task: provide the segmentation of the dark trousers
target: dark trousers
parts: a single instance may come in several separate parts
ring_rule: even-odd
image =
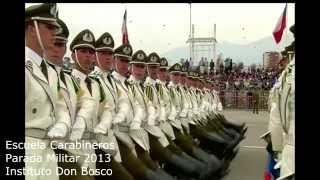
[[[64,169],[68,169],[71,170],[76,169],[76,172],[78,172],[74,175],[65,175],[63,174],[59,176],[59,180],[92,180],[96,179],[92,176],[84,175],[81,174],[81,168],[77,162],[59,162],[58,160],[58,167],[60,167]],[[54,149],[55,153],[58,154],[64,154],[70,156],[72,156],[71,153],[68,152],[62,149]]]
[[[107,179],[114,180],[134,180],[134,178],[129,172],[122,164],[117,162],[116,162],[112,157],[110,162],[106,162],[108,161],[104,158],[102,158],[102,163],[101,161],[97,161],[96,166],[97,169],[111,169],[112,171],[112,175],[108,176],[96,176],[95,179],[98,180],[109,180]],[[96,152],[97,155],[101,154],[103,155],[107,154],[105,152],[99,149],[97,149]],[[106,156],[102,156],[100,157],[104,157]]]
[[[137,158],[125,144],[120,141],[118,141],[118,143],[120,151],[122,161],[121,164],[132,174],[135,179],[140,180],[146,180],[149,179],[145,176],[147,176],[147,171],[151,171],[150,170],[141,160]]]

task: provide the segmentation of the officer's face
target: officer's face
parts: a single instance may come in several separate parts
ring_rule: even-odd
[[[58,29],[56,26],[42,22],[43,21],[38,21],[38,26],[39,32],[41,39],[43,45],[45,49],[49,49],[53,47],[54,46],[55,38],[56,33]],[[40,44],[38,42],[36,30],[36,29],[32,22],[31,25],[28,26],[28,32],[31,33],[27,35],[33,36],[32,37],[33,41],[37,42],[36,45],[37,43],[39,48],[40,46]]]
[[[180,82],[181,84],[185,84],[186,82],[186,76],[183,74],[181,74],[180,77]]]
[[[145,76],[145,73],[146,69],[144,64],[132,64],[131,67],[131,74],[136,78],[139,80],[143,80]]]
[[[47,54],[49,61],[53,63],[54,64],[61,66],[63,63],[63,58],[66,52],[66,42],[65,40],[57,39],[56,38],[53,48],[49,49]]]
[[[170,76],[170,80],[174,82],[175,83],[179,83],[180,75],[179,73],[175,72],[173,73],[171,73]]]
[[[197,80],[193,79],[192,82],[192,86],[195,88],[197,88]]]
[[[118,56],[115,60],[115,70],[123,76],[126,76],[127,75],[129,71],[128,70],[129,61],[126,59],[119,57]]]
[[[165,81],[166,79],[166,69],[164,68],[159,68],[158,71],[158,77],[161,81]]]
[[[166,77],[166,81],[170,81],[170,74],[167,70],[165,74],[167,75],[165,75]]]
[[[147,65],[149,76],[153,79],[157,79],[158,77],[157,73],[158,73],[159,66],[155,65]]]
[[[189,78],[186,77],[185,80],[185,84],[186,86],[190,86],[190,82]]]
[[[72,54],[72,56],[75,60],[75,53],[77,53],[77,58],[78,62],[80,65],[80,70],[85,71],[83,72],[87,74],[92,71],[92,68],[94,64],[95,58],[95,51],[93,49],[89,48],[79,48]]]
[[[98,51],[97,53],[98,59],[97,57],[97,61],[99,61],[99,63],[95,63],[103,70],[108,71],[112,69],[113,69],[113,52],[111,51]]]

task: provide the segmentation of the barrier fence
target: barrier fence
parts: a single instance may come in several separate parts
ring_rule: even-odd
[[[252,110],[256,105],[259,110],[267,110],[268,108],[268,101],[269,91],[262,91],[264,90],[258,91],[238,90],[234,90],[230,91],[220,91],[219,94],[220,99],[222,104],[225,109],[245,109]]]

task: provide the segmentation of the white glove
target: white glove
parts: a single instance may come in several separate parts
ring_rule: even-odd
[[[223,111],[223,107],[221,102],[219,102],[218,107],[218,111]]]
[[[86,124],[83,118],[77,118],[75,122],[75,123],[72,128],[70,138],[68,138],[72,141],[80,140],[81,139],[86,127]]]
[[[62,138],[66,136],[68,130],[66,124],[59,122],[55,124],[49,131],[47,135],[49,136],[47,137],[54,138]]]
[[[141,123],[143,116],[143,109],[138,107],[138,108],[134,117],[131,123],[130,124],[130,129],[141,129]]]
[[[107,132],[107,131],[103,123],[99,123],[94,129],[94,133],[99,134],[106,134]]]

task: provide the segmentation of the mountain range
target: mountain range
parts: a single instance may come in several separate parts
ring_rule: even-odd
[[[226,41],[217,42],[216,47],[217,55],[221,54],[223,59],[230,57],[235,63],[242,62],[246,65],[255,64],[262,64],[263,60],[263,53],[269,51],[276,51],[280,52],[284,50],[285,47],[289,45],[293,42],[294,38],[292,34],[288,34],[287,38],[284,36],[281,42],[277,45],[274,40],[272,36],[266,37],[250,43],[246,44],[238,44]],[[179,47],[169,50],[162,55],[167,58],[170,64],[180,61],[181,58],[185,58],[189,57],[189,49],[188,45],[183,47]]]

